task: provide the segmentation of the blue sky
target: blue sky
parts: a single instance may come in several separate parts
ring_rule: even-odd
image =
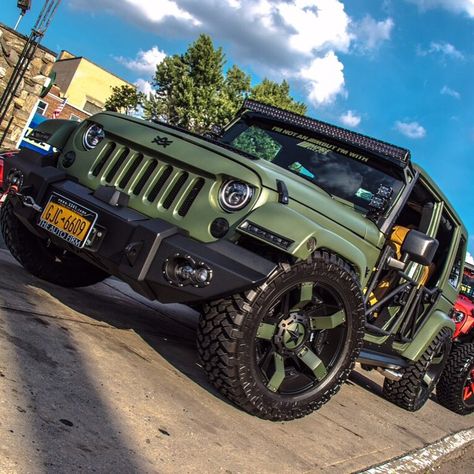
[[[279,81],[285,78],[290,82],[294,96],[308,104],[310,115],[409,148],[415,160],[430,173],[450,199],[471,233],[468,250],[474,255],[474,97],[473,88],[474,66],[474,0],[94,0],[64,0],[42,44],[58,52],[63,48],[86,57],[146,89],[156,63],[166,55],[183,52],[200,32],[210,33],[216,45],[223,47],[230,65],[235,63],[251,74],[256,82],[266,77]],[[16,2],[3,0],[0,21],[13,26],[18,16]],[[44,0],[33,0],[33,9],[20,24],[20,31],[28,34]]]

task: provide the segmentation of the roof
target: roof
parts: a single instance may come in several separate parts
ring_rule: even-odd
[[[103,71],[113,76],[132,87],[136,88],[137,87],[133,84],[114,73],[101,66],[87,58],[83,56],[76,56],[72,57],[69,57],[57,60],[56,63],[79,61],[83,60],[88,62],[92,64]]]
[[[273,120],[293,126],[306,131],[310,134],[314,133],[328,137],[374,155],[390,161],[400,167],[405,168],[410,162],[410,151],[392,144],[358,133],[305,116],[301,115],[255,101],[247,99],[242,106],[241,112],[248,111],[256,113]]]
[[[24,35],[25,34],[20,33],[2,22],[0,22],[0,27],[21,38],[25,40],[26,41],[28,40],[28,36]],[[55,57],[58,56],[56,52],[46,47],[39,43],[38,48],[40,49],[47,53],[48,53]]]

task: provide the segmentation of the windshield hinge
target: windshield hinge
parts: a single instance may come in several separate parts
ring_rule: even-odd
[[[285,183],[281,180],[276,180],[277,185],[277,189],[279,197],[279,198],[278,202],[283,204],[288,205],[289,201],[289,195],[287,187]]]

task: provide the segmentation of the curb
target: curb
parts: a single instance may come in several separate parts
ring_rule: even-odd
[[[363,471],[359,471],[359,474],[379,474],[408,473],[425,472],[429,469],[435,467],[440,460],[458,450],[474,442],[474,427],[445,437],[438,441],[422,448],[375,466]]]

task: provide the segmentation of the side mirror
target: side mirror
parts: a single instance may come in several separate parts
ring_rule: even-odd
[[[427,266],[431,264],[439,245],[439,242],[423,233],[416,230],[410,230],[410,231],[405,238],[401,248],[402,255],[408,256],[408,259],[417,263]]]

